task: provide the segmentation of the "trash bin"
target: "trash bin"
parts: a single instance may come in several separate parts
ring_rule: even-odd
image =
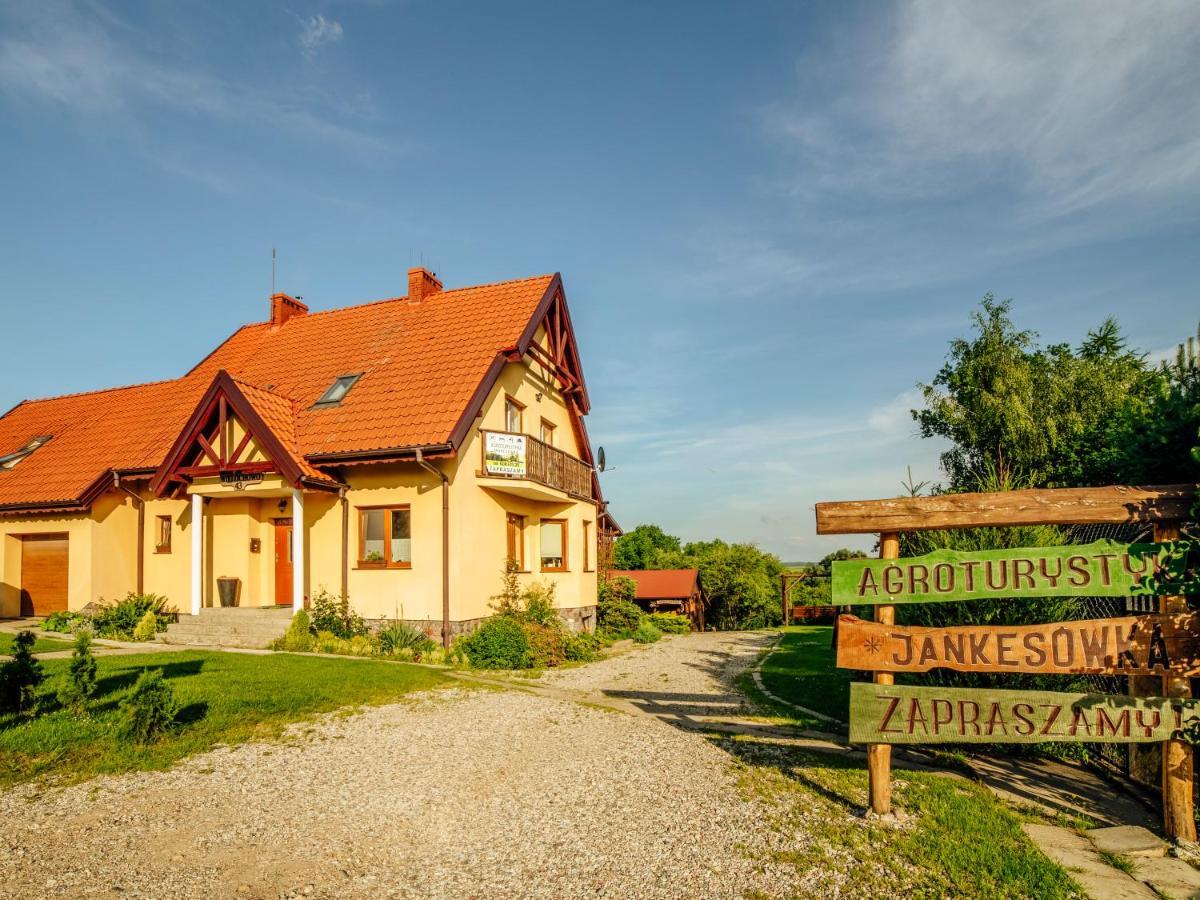
[[[219,599],[221,607],[232,607],[237,606],[240,590],[240,579],[236,577],[220,576],[217,581]]]

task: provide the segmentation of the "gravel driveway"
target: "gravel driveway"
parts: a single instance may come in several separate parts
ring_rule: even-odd
[[[0,896],[78,896],[177,897],[733,897],[755,892],[773,896],[804,892],[793,869],[762,862],[763,851],[789,848],[763,822],[764,810],[739,791],[731,757],[699,734],[670,726],[670,719],[738,709],[726,679],[752,662],[768,636],[707,634],[678,637],[582,668],[548,674],[538,681],[564,696],[460,688],[299,727],[288,741],[245,745],[192,758],[170,771],[100,778],[71,788],[43,791],[27,785],[0,795]],[[612,712],[566,697],[621,696],[654,715]]]

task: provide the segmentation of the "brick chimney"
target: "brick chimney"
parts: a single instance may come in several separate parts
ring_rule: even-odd
[[[294,316],[305,316],[308,312],[308,307],[298,299],[284,293],[276,293],[270,297],[270,325],[275,328],[280,327]]]
[[[418,304],[425,298],[441,291],[443,286],[435,274],[421,267],[408,270],[408,289],[407,302],[411,304]]]

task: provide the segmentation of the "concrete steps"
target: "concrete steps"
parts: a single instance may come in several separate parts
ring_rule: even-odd
[[[224,646],[244,648],[265,648],[270,642],[283,635],[291,621],[292,607],[247,608],[243,607],[213,607],[201,609],[199,616],[181,615],[179,622],[171,624],[157,639],[163,643],[202,646]]]

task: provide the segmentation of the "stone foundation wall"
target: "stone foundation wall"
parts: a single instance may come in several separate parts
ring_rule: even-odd
[[[597,624],[597,606],[590,606],[558,610],[559,615],[570,631],[577,632],[581,631],[594,632]],[[450,620],[451,639],[471,633],[485,621],[487,617],[463,620]],[[436,641],[441,641],[441,620],[422,619],[418,620],[405,619],[406,624],[423,630]],[[390,620],[367,620],[368,627],[373,632],[385,625]]]

